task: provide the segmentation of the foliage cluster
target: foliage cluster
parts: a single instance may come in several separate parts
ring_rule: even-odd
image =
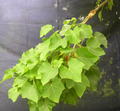
[[[30,111],[52,111],[52,107],[54,107],[56,103],[58,103],[61,101],[74,105],[76,104],[78,96],[81,98],[87,88],[93,91],[97,90],[97,85],[99,77],[99,69],[97,65],[99,60],[100,56],[105,55],[105,53],[101,46],[102,44],[107,49],[107,42],[106,38],[102,33],[98,32],[93,33],[92,26],[88,25],[83,22],[79,24],[76,24],[77,19],[73,17],[73,18],[69,20],[65,20],[63,23],[62,29],[54,32],[53,29],[54,28],[52,25],[48,24],[42,27],[40,33],[40,38],[42,38],[43,42],[38,44],[35,48],[32,48],[22,54],[21,58],[18,60],[18,64],[12,68],[6,70],[3,79],[0,83],[10,78],[14,80],[12,88],[10,88],[8,92],[8,96],[14,103],[20,94],[23,98],[27,98]],[[48,38],[43,37],[52,30],[53,34]],[[102,0],[98,0],[96,4],[97,4],[98,8],[101,1]],[[112,4],[112,0],[108,3]],[[84,42],[87,44],[83,45],[83,43]]]
[[[2,82],[12,77],[14,78],[14,80],[13,85],[11,89],[9,89],[8,94],[9,98],[14,102],[15,102],[20,94],[22,95],[22,98],[26,98],[29,99],[28,102],[30,110],[31,111],[40,111],[42,110],[47,111],[51,111],[53,106],[60,101],[74,105],[75,105],[77,101],[77,97],[81,98],[85,91],[87,87],[93,91],[97,89],[97,84],[99,76],[99,69],[96,64],[99,59],[99,57],[105,54],[104,50],[99,46],[104,45],[105,48],[107,48],[107,41],[105,37],[102,33],[98,32],[93,33],[92,28],[90,25],[82,24],[80,26],[76,26],[76,18],[72,18],[71,20],[67,21],[66,20],[63,22],[63,26],[61,30],[56,31],[48,38],[43,37],[43,43],[39,43],[35,48],[32,48],[27,51],[23,53],[21,59],[18,60],[18,64],[11,69],[6,70]],[[49,31],[53,30],[54,27],[49,24],[42,27],[40,33],[40,38],[46,35]],[[86,45],[84,46],[82,45],[84,40],[86,40]],[[70,46],[74,45],[73,48]]]

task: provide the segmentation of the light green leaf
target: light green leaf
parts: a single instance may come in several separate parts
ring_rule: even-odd
[[[22,98],[26,98],[31,100],[37,103],[41,96],[38,91],[38,90],[35,85],[31,85],[28,81],[25,85],[24,83],[24,87],[23,85],[21,92],[22,94]]]
[[[47,39],[47,40],[43,42],[40,46],[40,51],[39,49],[40,53],[42,52],[45,56],[50,50],[49,49],[50,39]]]
[[[38,75],[41,74],[41,81],[44,86],[48,81],[49,83],[50,79],[53,79],[58,73],[58,68],[56,67],[52,68],[52,67],[48,62],[44,62],[40,67],[38,70]]]
[[[87,47],[92,47],[96,48],[100,46],[100,45],[99,41],[94,37],[90,37],[92,38],[89,38],[86,42]]]
[[[27,67],[29,67],[29,69],[32,69],[36,64],[37,66],[38,60],[36,57],[34,57],[30,58],[27,62]]]
[[[60,60],[55,59],[53,62],[55,68],[56,67],[60,68],[60,66],[61,66],[63,62],[63,58],[58,59]]]
[[[28,71],[23,75],[28,78],[32,78],[32,79],[38,75],[37,73],[38,69],[37,65],[36,67],[35,67],[32,69]]]
[[[99,59],[99,57],[94,55],[93,54],[89,52],[87,47],[81,47],[83,48],[78,48],[76,51],[76,52],[79,57],[78,59],[86,65],[83,67],[83,68],[88,70],[90,67],[91,66]]]
[[[62,92],[65,88],[64,87],[63,82],[62,84],[61,79],[57,78],[53,79],[53,80],[51,84],[47,83],[44,87],[43,85],[43,91],[42,95],[45,99],[47,97],[51,100],[57,103],[59,102],[59,99]]]
[[[19,78],[15,78],[13,83],[13,87],[17,86],[18,84],[18,87],[22,87],[27,81],[27,78],[25,77],[17,77]]]
[[[55,103],[48,99],[45,99],[45,101],[39,101],[38,103],[38,107],[39,111],[52,111],[52,107],[56,106],[55,105]]]
[[[107,40],[105,36],[101,33],[100,32],[96,32],[95,31],[94,36],[99,42],[101,44],[106,48],[107,48]]]
[[[72,105],[76,105],[78,96],[77,96],[76,92],[74,88],[68,89],[66,88],[63,92],[61,96],[61,102],[62,100],[65,104],[68,103]]]
[[[19,61],[24,64],[26,64],[27,60],[30,58],[35,56],[35,52],[33,48],[30,49],[22,54],[21,60],[20,58]]]
[[[80,30],[80,39],[88,38],[93,37],[92,32],[92,27],[90,25],[82,24]]]
[[[40,32],[40,38],[44,36],[45,35],[55,27],[51,27],[53,26],[48,24],[43,26],[42,25]]]
[[[93,55],[100,56],[105,54],[104,50],[100,47],[100,43],[98,41],[95,37],[91,37],[93,38],[89,38],[86,42],[87,47],[88,49]]]
[[[71,28],[71,25],[69,25],[65,24],[65,26],[64,24],[60,32],[58,33],[62,36],[64,36],[66,31]]]
[[[70,42],[76,44],[80,42],[81,41],[80,38],[79,34],[80,30],[80,29],[77,25],[73,30],[69,29],[65,32],[65,36],[68,36]]]
[[[91,47],[88,47],[88,49],[93,55],[100,56],[105,55],[105,54],[104,50],[100,47],[95,48]]]
[[[81,82],[81,75],[82,69],[84,65],[83,63],[78,60],[74,58],[74,59],[69,60],[68,63],[69,68],[65,67],[66,66],[61,66],[60,69],[60,77],[63,78],[71,79],[76,82]]]
[[[62,53],[66,53],[74,51],[74,48],[64,48],[66,49],[61,49],[60,52]]]
[[[73,88],[76,82],[74,82],[74,81],[70,79],[66,79],[66,85],[68,89],[72,88],[72,86]]]
[[[6,80],[12,78],[14,74],[13,69],[9,68],[11,69],[9,69],[5,71],[5,75],[3,76],[3,80],[1,81],[0,82],[1,83]]]
[[[12,87],[14,88],[10,88],[8,91],[8,98],[12,99],[13,102],[15,102],[20,94],[20,92],[19,92],[17,87]]]
[[[49,49],[52,50],[56,49],[60,46],[62,46],[64,49],[67,45],[67,41],[68,41],[67,37],[66,37],[62,39],[61,40],[61,36],[59,34],[58,35],[56,31],[54,34],[50,36],[50,42]]]
[[[15,66],[13,66],[13,70],[17,73],[23,73],[25,69],[26,65],[22,63],[19,63]]]
[[[88,78],[90,82],[90,88],[92,91],[96,91],[97,90],[97,86],[99,77],[99,73],[100,73],[99,69],[97,65],[93,65],[89,70],[85,72],[85,74]]]

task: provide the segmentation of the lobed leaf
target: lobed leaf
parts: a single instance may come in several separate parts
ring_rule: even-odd
[[[52,111],[52,107],[56,106],[54,105],[56,104],[52,101],[46,98],[45,101],[39,101],[38,103],[38,107],[39,111]]]
[[[77,55],[79,56],[78,59],[83,63],[84,63],[85,66],[83,68],[88,70],[99,58],[99,57],[94,55],[91,53],[90,52],[87,47],[81,47],[83,48],[78,48],[76,51]]]
[[[54,28],[52,25],[47,24],[47,25],[41,27],[40,34],[40,38],[44,36],[45,35]]]
[[[0,81],[0,83],[4,82],[4,81],[13,77],[14,73],[13,69],[9,68],[11,69],[9,69],[5,71],[5,75],[3,77],[2,81]]]
[[[80,39],[88,38],[93,37],[92,32],[92,27],[90,25],[82,24],[80,30]]]
[[[96,32],[95,31],[94,36],[99,42],[101,44],[106,48],[107,48],[107,40],[105,36],[101,33],[100,32]]]
[[[22,98],[26,98],[31,100],[37,103],[41,96],[40,93],[39,93],[37,88],[36,85],[32,85],[28,82],[25,84],[24,85],[21,90]]]
[[[60,77],[63,78],[71,79],[76,82],[81,82],[81,75],[82,69],[84,65],[83,63],[78,60],[74,58],[70,60],[69,59],[68,64],[69,68],[66,68],[66,67],[62,65],[60,68]]]
[[[44,62],[40,67],[38,70],[38,75],[41,75],[41,81],[44,86],[48,81],[49,83],[50,79],[53,79],[58,73],[58,68],[56,67],[52,68],[52,67],[48,62]]]
[[[46,86],[43,86],[43,90],[42,95],[45,99],[46,97],[55,102],[58,103],[59,101],[60,96],[62,92],[65,88],[62,82],[61,83],[61,79],[57,78],[53,79],[52,83],[48,83],[44,85]]]
[[[12,87],[14,88],[10,88],[8,91],[8,98],[12,99],[13,102],[15,102],[20,94],[20,90],[19,92],[17,87]]]
[[[69,29],[65,32],[65,36],[68,36],[70,43],[76,44],[80,42],[81,41],[79,35],[80,29],[77,25],[73,30]]]

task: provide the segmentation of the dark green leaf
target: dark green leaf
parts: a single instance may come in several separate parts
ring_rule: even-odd
[[[53,79],[52,83],[48,83],[44,86],[43,87],[43,91],[42,95],[45,99],[47,97],[51,100],[58,103],[59,101],[60,96],[63,90],[65,89],[63,83],[62,84],[61,79],[57,78]]]
[[[102,15],[102,11],[99,11],[98,16],[101,23]]]
[[[70,89],[68,89],[66,88],[63,92],[61,96],[61,102],[62,100],[65,104],[68,103],[72,105],[76,105],[77,101],[77,96],[76,92],[74,88]]]
[[[81,82],[81,75],[82,69],[84,65],[83,63],[78,60],[74,58],[74,59],[69,60],[68,63],[69,68],[64,67],[66,66],[61,66],[60,69],[60,77],[63,78],[71,79],[76,82]]]
[[[92,91],[96,91],[97,89],[98,79],[99,75],[100,71],[99,73],[99,67],[98,69],[97,65],[93,65],[89,70],[85,72],[85,74],[88,78],[90,82],[90,88]]]

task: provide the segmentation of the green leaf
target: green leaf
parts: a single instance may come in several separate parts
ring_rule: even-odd
[[[80,42],[81,41],[80,38],[79,34],[80,30],[80,29],[77,25],[73,30],[69,29],[65,32],[65,36],[68,36],[70,43],[72,43],[76,44]]]
[[[69,60],[68,63],[69,68],[66,67],[62,65],[60,68],[60,77],[63,78],[71,79],[76,82],[81,82],[81,75],[82,69],[84,65],[83,63],[78,60],[74,58],[74,59]]]
[[[112,6],[114,6],[113,0],[110,0],[108,3],[108,7],[111,11],[112,10]]]
[[[89,70],[85,72],[85,74],[88,78],[90,82],[90,88],[92,91],[96,91],[97,90],[97,86],[99,77],[99,73],[100,73],[99,69],[97,65],[93,65]]]
[[[9,69],[5,71],[5,75],[3,76],[3,80],[1,81],[0,82],[1,83],[6,80],[12,78],[14,74],[13,69],[9,68],[11,69]]]
[[[29,69],[32,69],[36,64],[37,66],[38,60],[36,57],[34,57],[30,58],[27,62],[27,67],[29,67]]]
[[[41,27],[40,34],[40,38],[44,36],[45,35],[55,27],[51,27],[53,26],[48,24],[46,25]]]
[[[64,24],[60,32],[58,33],[62,36],[64,36],[66,31],[71,28],[71,25],[69,25],[65,24],[65,26]]]
[[[22,54],[21,60],[20,58],[19,61],[24,64],[26,64],[28,60],[29,58],[30,60],[30,58],[35,56],[35,52],[33,48],[30,49]]]
[[[82,97],[83,93],[84,94],[86,87],[86,86],[90,87],[90,83],[87,77],[83,74],[81,74],[82,82],[75,82],[71,80],[67,80],[66,83],[67,87],[70,88],[74,87],[78,96],[81,97]]]
[[[20,92],[19,92],[17,87],[12,87],[14,88],[10,88],[8,91],[8,98],[12,99],[13,102],[15,102],[20,94]]]
[[[41,81],[44,86],[48,81],[49,83],[50,79],[53,79],[58,73],[58,68],[56,67],[52,68],[52,67],[48,62],[44,62],[40,67],[38,70],[38,75],[41,74]]]
[[[21,92],[22,94],[22,98],[26,98],[31,100],[37,103],[41,96],[39,93],[37,87],[36,89],[36,85],[31,85],[28,81],[25,85],[24,83],[24,87],[23,85]]]
[[[93,54],[97,56],[101,56],[106,54],[105,53],[104,50],[100,47],[95,48],[91,47],[88,47],[88,50]]]
[[[105,36],[101,33],[100,32],[96,32],[95,31],[94,36],[99,42],[101,44],[106,48],[107,48],[107,40]]]
[[[66,53],[74,51],[74,48],[64,48],[66,49],[61,49],[60,52],[62,53]]]
[[[86,44],[88,49],[93,55],[100,56],[105,54],[104,50],[100,47],[100,44],[96,38],[93,37],[89,39],[86,41]]]
[[[58,59],[60,60],[55,59],[53,62],[55,68],[56,67],[60,68],[60,66],[61,66],[63,62],[63,58]]]
[[[70,89],[68,89],[66,88],[63,92],[61,96],[61,102],[62,100],[65,104],[68,103],[72,105],[76,105],[77,101],[77,96],[76,92],[74,88]]]
[[[27,81],[27,78],[25,77],[17,77],[19,78],[15,78],[13,83],[13,87],[17,86],[18,84],[18,87],[22,87]]]
[[[76,51],[76,52],[79,57],[78,59],[86,65],[83,67],[83,68],[88,70],[90,67],[91,66],[99,59],[99,57],[94,55],[93,54],[89,52],[87,47],[81,47],[83,48],[78,48]]]
[[[101,23],[102,15],[102,11],[103,10],[99,11],[98,16]]]
[[[13,70],[17,73],[23,73],[25,69],[26,65],[22,63],[19,63],[15,66],[13,66]]]
[[[50,50],[49,49],[50,39],[48,39],[40,45],[40,51],[39,49],[40,53],[42,52],[44,55],[45,56]]]
[[[56,49],[60,46],[62,46],[64,49],[67,45],[67,41],[68,41],[67,37],[66,37],[62,39],[61,40],[61,36],[59,34],[58,35],[56,31],[54,34],[50,36],[50,42],[49,49],[52,50]]]
[[[82,24],[80,30],[80,39],[88,38],[93,37],[92,32],[92,27],[90,25]]]
[[[94,37],[90,37],[92,38],[89,38],[86,42],[87,47],[92,47],[96,48],[100,46],[100,45],[99,41]]]
[[[39,111],[37,107],[37,103],[34,102],[30,100],[28,100],[28,103],[30,111]]]
[[[28,78],[32,78],[32,79],[38,75],[37,73],[38,69],[37,65],[36,67],[35,67],[32,69],[28,71],[23,75]]]
[[[63,82],[62,84],[61,79],[57,78],[56,78],[54,79],[53,79],[52,83],[48,83],[44,86],[43,87],[43,91],[42,95],[45,99],[47,97],[51,100],[57,103],[59,102],[59,99],[62,92],[65,88],[64,87]]]
[[[39,111],[52,111],[52,107],[56,106],[55,105],[55,103],[48,99],[45,99],[45,101],[39,101],[38,103],[38,107]]]

